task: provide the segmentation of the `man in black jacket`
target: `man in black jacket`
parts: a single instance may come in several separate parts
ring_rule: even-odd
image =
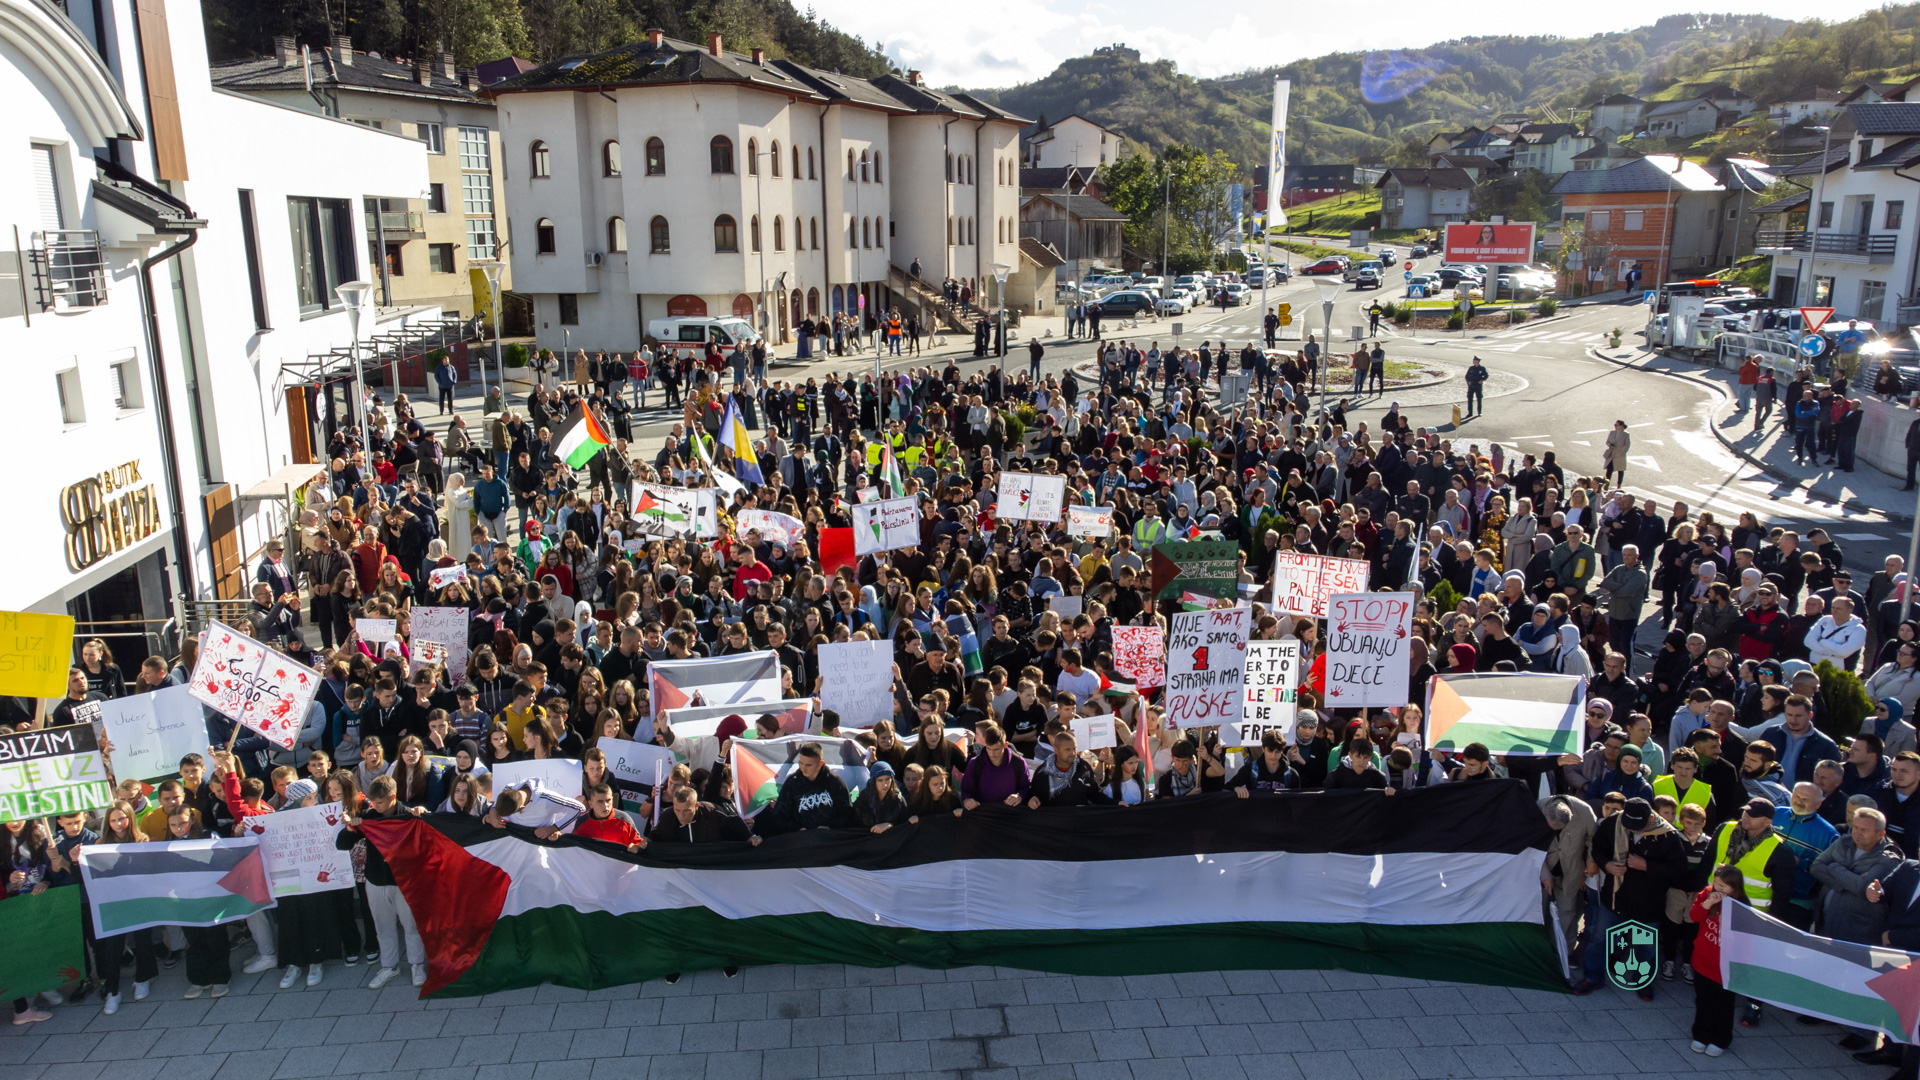
[[[1028,808],[1110,805],[1114,802],[1098,784],[1088,763],[1078,755],[1076,738],[1069,728],[1054,732],[1050,740],[1054,749],[1052,757],[1043,765],[1036,768],[1030,782]]]
[[[751,834],[746,823],[737,817],[722,813],[710,804],[700,802],[695,788],[684,786],[674,791],[671,816],[664,816],[647,832],[647,843],[673,843],[746,842],[756,847],[762,839]]]
[[[818,828],[837,828],[852,824],[851,800],[846,784],[825,765],[819,744],[810,742],[801,745],[797,752],[797,771],[787,776],[762,828],[763,833],[776,834]]]
[[[1639,710],[1639,702],[1644,689],[1642,683],[1628,673],[1628,657],[1621,652],[1610,649],[1603,662],[1603,672],[1590,680],[1587,690],[1588,698],[1604,698],[1612,704],[1614,716],[1625,717]],[[1626,646],[1627,642],[1618,642],[1619,646]]]
[[[1657,926],[1663,916],[1667,890],[1685,868],[1685,855],[1676,829],[1654,813],[1647,799],[1628,798],[1624,811],[1596,826],[1589,854],[1590,861],[1602,869],[1598,904],[1594,910],[1598,925],[1589,928],[1583,976],[1573,987],[1575,994],[1587,994],[1601,983],[1606,959],[1607,928],[1629,920]],[[1637,994],[1644,1001],[1652,1001],[1654,985],[1650,983]]]
[[[1687,744],[1699,758],[1698,779],[1708,784],[1713,797],[1708,813],[1708,830],[1716,829],[1722,822],[1733,819],[1737,814],[1737,809],[1747,803],[1746,789],[1736,766],[1722,755],[1722,735],[1709,726],[1694,730],[1688,737]]]

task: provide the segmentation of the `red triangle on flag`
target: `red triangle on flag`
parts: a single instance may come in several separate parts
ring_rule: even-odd
[[[685,707],[693,700],[656,671],[650,669],[653,711],[656,716],[665,710]]]
[[[643,491],[640,499],[635,508],[635,513],[643,513],[658,508],[660,504],[648,493]]]
[[[824,573],[831,574],[842,567],[857,567],[858,558],[855,552],[853,529],[849,527],[839,528],[823,528],[819,530],[819,553]]]
[[[427,954],[428,978],[419,995],[424,999],[456,981],[478,960],[502,912],[511,880],[507,872],[470,854],[459,843],[420,820],[409,818],[393,820],[362,819],[361,831],[387,861],[414,917]]]
[[[242,897],[257,906],[262,907],[272,904],[273,899],[264,868],[264,862],[257,844],[243,859],[216,882],[219,886],[229,892]]]

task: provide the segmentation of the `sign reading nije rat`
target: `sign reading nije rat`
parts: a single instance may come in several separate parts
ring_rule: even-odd
[[[1166,666],[1166,723],[1181,728],[1236,724],[1243,716],[1246,654],[1250,633],[1251,608],[1230,608],[1173,614]]]

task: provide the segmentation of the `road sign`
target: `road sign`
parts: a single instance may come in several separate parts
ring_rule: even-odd
[[[1278,325],[1283,326],[1288,326],[1292,325],[1293,321],[1290,314],[1280,314],[1278,321]]]
[[[1833,316],[1835,309],[1830,307],[1803,307],[1799,309],[1804,322],[1806,333],[1817,333],[1825,323]]]
[[[1800,339],[1798,346],[1800,352],[1810,359],[1817,358],[1824,353],[1827,347],[1826,339],[1817,333],[1809,333]]]
[[[1413,272],[1409,269],[1403,271],[1403,281],[1409,281],[1413,278]]]

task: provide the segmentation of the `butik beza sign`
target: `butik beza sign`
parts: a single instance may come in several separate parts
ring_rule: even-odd
[[[60,511],[67,534],[65,546],[70,567],[77,572],[107,557],[155,534],[160,526],[161,511],[151,483],[143,483],[138,459],[102,472],[64,488],[60,497]]]

